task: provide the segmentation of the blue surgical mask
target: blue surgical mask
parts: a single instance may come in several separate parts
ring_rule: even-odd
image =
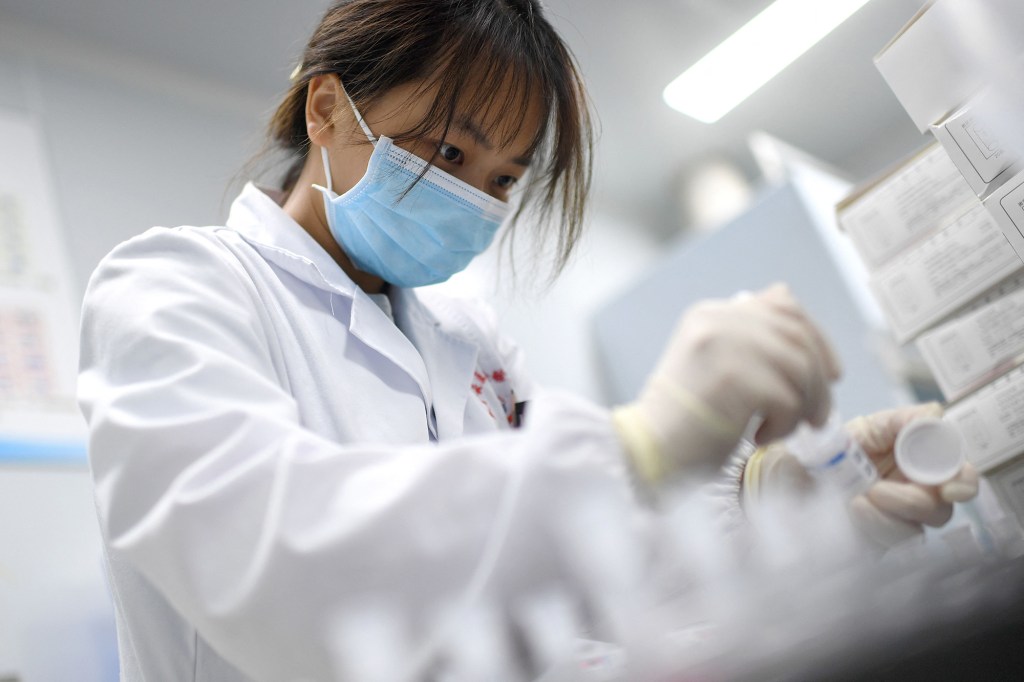
[[[365,173],[358,183],[342,195],[334,193],[327,149],[320,147],[328,187],[312,186],[323,193],[327,222],[332,235],[358,269],[401,287],[415,287],[443,282],[466,267],[473,258],[487,248],[510,209],[510,205],[476,189],[409,152],[398,147],[387,137],[375,138],[353,103],[349,100],[358,121],[374,148]]]

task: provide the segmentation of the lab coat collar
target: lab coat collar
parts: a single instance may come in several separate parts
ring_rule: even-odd
[[[439,440],[462,435],[468,389],[477,359],[477,347],[445,330],[440,321],[423,303],[413,290],[392,287],[390,296],[394,310],[395,323],[391,322],[373,301],[348,276],[316,241],[282,209],[271,194],[248,182],[232,205],[227,225],[261,253],[265,259],[310,285],[344,297],[350,301],[347,323],[352,334],[386,357],[412,377],[419,386],[427,409],[434,409]]]
[[[293,220],[276,201],[279,197],[276,192],[259,188],[248,182],[232,204],[226,226],[238,233],[270,262],[292,274],[308,284],[354,299],[358,287],[309,233]]]
[[[226,227],[236,232],[268,261],[309,285],[325,291],[330,295],[340,295],[349,305],[331,305],[332,313],[337,315],[354,336],[399,367],[417,383],[428,412],[433,401],[429,376],[420,353],[370,297],[356,285],[326,251],[298,224],[288,215],[270,193],[248,183],[232,205]]]

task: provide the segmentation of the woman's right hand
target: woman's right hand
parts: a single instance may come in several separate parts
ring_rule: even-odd
[[[819,328],[813,323],[785,285],[775,285],[756,293],[700,303],[686,311],[636,402],[616,410],[614,423],[645,478],[660,477],[691,465],[721,465],[755,415],[763,419],[755,437],[758,443],[770,442],[789,433],[802,419],[817,425],[823,424],[831,409],[830,383],[840,377],[840,362]],[[656,455],[658,473],[651,470]]]

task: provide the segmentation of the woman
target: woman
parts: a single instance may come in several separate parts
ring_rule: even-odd
[[[101,264],[91,280],[84,304],[80,401],[91,428],[90,456],[117,607],[123,673],[126,680],[336,679],[353,672],[351,635],[373,625],[358,614],[389,611],[400,619],[411,666],[430,659],[445,609],[470,601],[509,605],[553,585],[582,585],[555,532],[569,495],[595,499],[628,517],[666,481],[691,469],[721,466],[755,412],[763,418],[758,441],[771,443],[801,420],[822,423],[838,366],[826,341],[783,287],[699,307],[685,316],[642,396],[613,414],[575,398],[533,392],[515,347],[498,334],[487,311],[412,289],[446,279],[484,249],[516,201],[513,222],[528,210],[557,231],[557,263],[564,264],[580,232],[590,173],[590,129],[583,86],[571,56],[532,0],[352,0],[332,5],[311,39],[289,91],[270,124],[271,139],[295,158],[278,193],[245,186],[224,226],[155,228],[119,246]],[[949,505],[934,492],[896,483],[900,500],[865,501],[873,512],[909,531],[948,519]],[[909,417],[903,413],[864,421],[873,434]],[[774,459],[765,454],[760,485],[769,485]]]

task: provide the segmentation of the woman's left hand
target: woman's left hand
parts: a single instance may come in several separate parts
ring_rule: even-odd
[[[926,417],[942,417],[942,408],[937,402],[888,410],[855,419],[847,424],[848,429],[877,467],[880,480],[865,493],[854,498],[851,503],[851,516],[856,526],[873,542],[884,547],[889,547],[922,533],[924,526],[940,527],[950,520],[953,510],[952,503],[968,501],[978,494],[978,473],[969,462],[952,480],[938,486],[928,486],[910,482],[897,468],[894,455],[895,440],[901,429],[915,419]]]

